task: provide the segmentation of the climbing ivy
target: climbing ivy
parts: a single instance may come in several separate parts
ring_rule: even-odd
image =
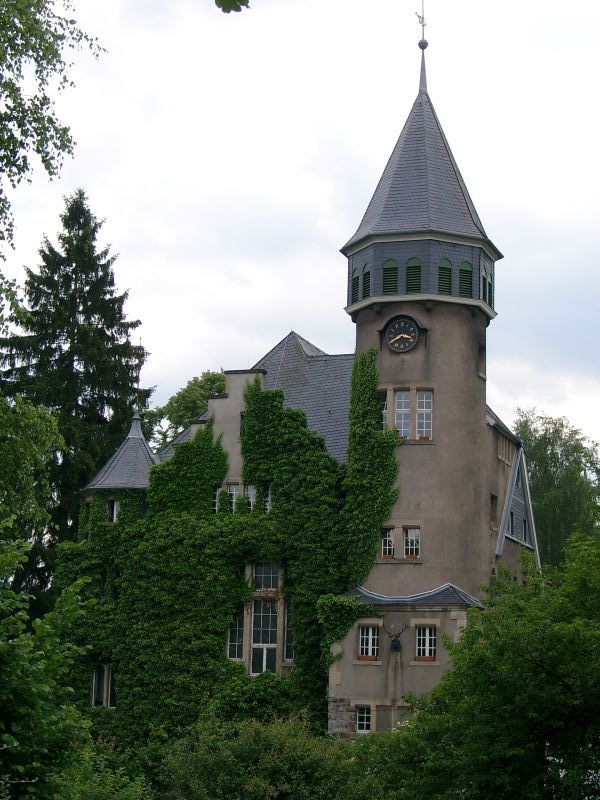
[[[219,493],[217,514],[213,507],[214,492],[226,479],[227,456],[209,421],[190,441],[176,446],[172,459],[151,469],[147,499],[142,492],[97,493],[85,507],[81,524],[82,540],[61,546],[57,584],[67,584],[76,576],[89,575],[88,595],[96,600],[79,640],[93,649],[80,663],[75,681],[82,708],[89,705],[90,675],[94,663],[112,663],[116,686],[116,709],[91,708],[96,731],[125,745],[138,743],[150,735],[170,735],[192,725],[200,714],[213,713],[225,717],[286,714],[300,708],[309,712],[315,727],[325,722],[330,637],[342,638],[364,607],[340,596],[367,576],[377,551],[382,525],[389,516],[394,498],[394,435],[381,430],[374,350],[356,356],[352,384],[348,467],[342,466],[328,453],[321,438],[308,429],[303,411],[284,408],[282,392],[262,389],[258,380],[247,388],[244,432],[242,438],[243,480],[258,487],[254,509],[241,497],[232,511],[226,491]],[[245,580],[245,565],[259,561],[275,561],[285,569],[283,592],[293,606],[295,659],[289,678],[270,676],[249,679],[241,665],[227,659],[225,644],[228,629],[242,604],[250,598],[252,589]],[[106,502],[112,497],[120,502],[117,522],[107,521]],[[265,499],[271,491],[270,511],[265,511]],[[318,600],[325,595],[334,597],[328,604]]]

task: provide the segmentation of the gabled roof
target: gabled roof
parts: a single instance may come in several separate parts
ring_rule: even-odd
[[[370,236],[422,233],[437,233],[472,238],[489,243],[495,252],[501,255],[489,240],[466,187],[427,92],[423,66],[420,90],[363,218],[356,232],[342,249],[343,254],[353,245]]]
[[[255,364],[253,369],[265,369],[264,384],[267,389],[279,388],[284,391],[284,407],[303,409],[306,415],[308,427],[323,437],[328,452],[341,462],[345,462],[347,455],[349,416],[350,383],[354,354],[328,355],[293,331]]]
[[[407,596],[388,596],[375,593],[368,590],[361,585],[350,591],[348,596],[356,596],[359,602],[385,606],[409,606],[416,605],[420,606],[429,605],[435,606],[440,605],[454,605],[471,606],[483,608],[481,601],[451,583],[446,583],[429,591]]]
[[[83,490],[83,492],[90,492],[100,490],[135,489],[144,489],[148,487],[150,467],[159,462],[146,441],[142,433],[139,413],[136,410],[129,433],[127,437],[115,453]]]

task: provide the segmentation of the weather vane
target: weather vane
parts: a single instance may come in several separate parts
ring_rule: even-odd
[[[422,0],[421,7],[421,14],[415,12],[419,22],[422,28],[422,41],[425,41],[425,30],[426,24],[424,12],[424,0]]]

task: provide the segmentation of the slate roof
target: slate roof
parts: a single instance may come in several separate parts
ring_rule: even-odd
[[[359,602],[383,606],[444,605],[459,605],[483,608],[483,604],[476,598],[451,583],[446,583],[429,591],[407,596],[388,596],[375,593],[359,586],[347,593],[351,596],[356,596]]]
[[[150,467],[159,462],[146,441],[142,433],[139,413],[136,410],[129,433],[127,437],[115,453],[83,490],[85,492],[101,490],[132,489],[144,489],[148,487]]]
[[[348,248],[369,236],[435,232],[484,240],[501,256],[496,247],[489,240],[466,187],[427,92],[423,65],[420,90],[363,218],[356,232],[341,250],[346,256]]]
[[[284,407],[304,409],[307,419],[308,427],[323,437],[328,451],[340,462],[345,462],[347,455],[349,416],[350,382],[354,354],[328,355],[293,331],[255,364],[253,369],[265,369],[264,386],[269,389],[279,388],[284,391]]]
[[[486,405],[486,412],[489,418],[488,422],[495,427],[497,427],[500,431],[517,445],[522,445],[519,439],[491,408],[489,405]]]

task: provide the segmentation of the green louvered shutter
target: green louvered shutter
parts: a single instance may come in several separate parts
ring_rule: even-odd
[[[359,296],[359,275],[355,273],[352,275],[351,286],[351,304],[358,302]]]
[[[366,264],[363,270],[362,283],[362,298],[364,299],[370,297],[371,293],[371,276],[370,269]]]
[[[392,259],[387,259],[383,265],[383,295],[394,295],[398,293],[398,263]]]
[[[452,285],[452,267],[450,261],[444,259],[440,261],[438,268],[438,292],[441,294],[451,294]]]
[[[463,262],[460,266],[459,271],[459,295],[462,297],[472,297],[473,291],[473,278],[472,265],[467,262]]]
[[[411,259],[407,262],[406,271],[406,293],[421,293],[421,262],[417,259]]]

